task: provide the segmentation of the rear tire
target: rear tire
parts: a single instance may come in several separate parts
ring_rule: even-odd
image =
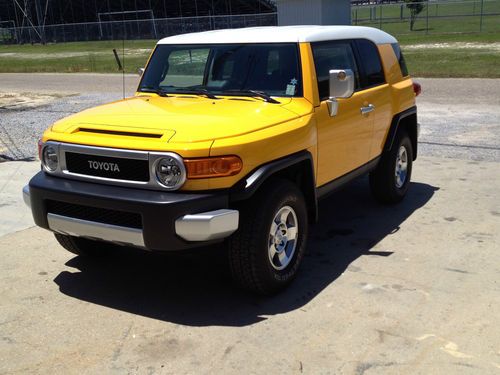
[[[54,233],[55,238],[61,246],[70,252],[77,255],[92,257],[102,255],[105,250],[106,244],[102,242],[62,234]]]
[[[400,202],[406,194],[410,185],[413,157],[413,149],[411,141],[408,135],[404,130],[398,133],[391,150],[383,154],[378,166],[369,176],[371,190],[374,197],[382,203],[389,204],[394,204]]]
[[[308,221],[306,204],[302,192],[291,181],[275,179],[271,181],[240,209],[240,223],[238,231],[230,238],[228,256],[232,277],[242,287],[255,293],[267,295],[275,293],[290,284],[296,275],[305,252],[308,230]]]

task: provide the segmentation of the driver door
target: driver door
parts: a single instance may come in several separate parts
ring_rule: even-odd
[[[356,169],[369,161],[374,126],[373,115],[361,113],[361,108],[369,106],[369,99],[366,93],[359,90],[359,73],[351,41],[329,41],[311,44],[315,65],[321,104],[316,109],[318,140],[318,164],[317,185],[321,186]],[[331,117],[327,103],[329,96],[329,72],[333,69],[350,69],[354,72],[355,80],[355,92],[350,98],[338,99],[338,111],[336,115]]]

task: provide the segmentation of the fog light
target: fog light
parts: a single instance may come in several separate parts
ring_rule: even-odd
[[[155,171],[158,183],[164,187],[170,190],[175,190],[181,187],[184,183],[186,179],[186,170],[184,164],[182,160],[179,155],[172,154],[172,156],[163,157],[157,160],[155,166]]]
[[[57,149],[52,146],[48,145],[43,150],[42,160],[42,164],[45,170],[49,172],[53,172],[57,170],[58,166],[58,155],[56,150]]]

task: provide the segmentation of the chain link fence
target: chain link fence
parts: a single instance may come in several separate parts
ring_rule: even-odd
[[[0,44],[16,44],[45,42],[50,43],[58,43],[82,41],[152,39],[158,39],[169,36],[185,33],[230,28],[238,28],[258,26],[270,26],[277,25],[277,13],[267,13],[265,14],[233,15],[227,16],[188,17],[176,18],[150,19],[85,23],[50,25],[42,27],[0,27]]]
[[[460,33],[483,32],[500,32],[500,0],[469,0],[467,1],[428,1],[405,3],[372,4],[353,6],[351,10],[352,24],[357,25],[376,27],[395,35],[427,33]],[[421,9],[417,14],[412,14],[412,9]]]
[[[55,43],[81,41],[155,39],[177,34],[218,29],[277,25],[277,14],[273,13],[259,14],[191,17],[98,22],[52,25],[29,27],[12,27],[8,20],[0,24],[0,44],[15,44],[49,42]],[[352,6],[351,13],[352,24],[376,27],[395,35],[441,33],[500,32],[500,0],[478,0],[430,1],[403,3],[368,4]],[[422,8],[418,14],[413,14],[409,4],[414,8]]]

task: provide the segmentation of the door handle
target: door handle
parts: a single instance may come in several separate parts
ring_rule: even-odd
[[[375,107],[373,104],[368,104],[368,106],[362,107],[360,109],[362,115],[366,115],[373,111],[374,111]]]

